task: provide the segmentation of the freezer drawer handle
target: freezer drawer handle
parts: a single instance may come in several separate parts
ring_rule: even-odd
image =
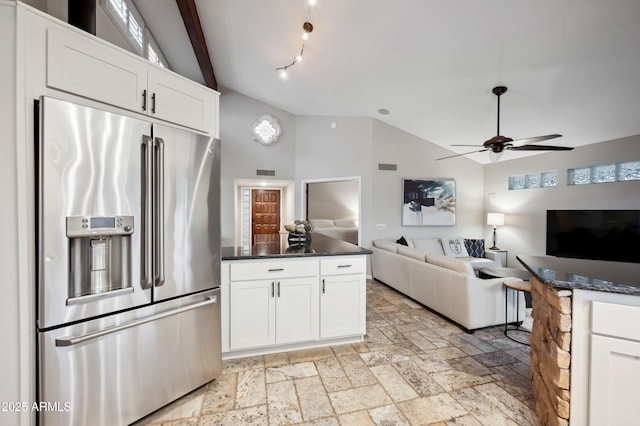
[[[72,346],[94,339],[144,324],[164,318],[209,305],[217,303],[217,295],[207,297],[207,300],[186,306],[173,310],[152,315],[143,319],[131,321],[127,323],[117,326],[108,328],[97,332],[75,337],[68,337],[56,339],[55,344],[60,347],[67,346]]]

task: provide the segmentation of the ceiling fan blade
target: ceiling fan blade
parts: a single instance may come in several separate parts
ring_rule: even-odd
[[[513,140],[512,143],[517,144],[526,144],[540,142],[546,140],[557,138],[563,136],[559,134],[549,134],[551,135],[538,136],[536,137],[524,138],[516,140]]]
[[[482,150],[473,151],[465,153],[459,154],[438,158],[437,157],[436,161],[440,160],[447,159],[455,157],[462,156],[475,153],[481,152],[488,151],[488,149],[480,149]]]
[[[562,151],[573,150],[573,147],[556,146],[542,145],[520,145],[522,146],[506,147],[506,149],[516,151]]]
[[[476,147],[480,148],[484,146],[482,145],[476,145],[478,144],[472,145],[458,144],[454,144],[449,146],[467,147]]]

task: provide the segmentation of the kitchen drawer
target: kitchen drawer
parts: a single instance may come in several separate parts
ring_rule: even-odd
[[[339,257],[334,257],[323,259],[321,261],[321,275],[334,275],[355,274],[366,273],[366,258],[363,256],[341,256]]]
[[[278,260],[270,262],[242,262],[230,264],[230,281],[240,281],[262,279],[314,276],[318,275],[318,260],[292,260],[286,261]]]
[[[593,301],[592,304],[592,333],[631,340],[640,341],[640,330],[637,325],[640,323],[640,307],[626,305],[598,302]]]

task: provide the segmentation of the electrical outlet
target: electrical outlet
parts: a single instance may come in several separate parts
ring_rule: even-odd
[[[386,224],[377,224],[376,227],[377,230],[386,230],[387,226]]]

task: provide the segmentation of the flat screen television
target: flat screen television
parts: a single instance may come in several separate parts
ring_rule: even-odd
[[[640,263],[640,210],[547,210],[546,243],[546,254],[559,257],[576,258],[625,262]]]

